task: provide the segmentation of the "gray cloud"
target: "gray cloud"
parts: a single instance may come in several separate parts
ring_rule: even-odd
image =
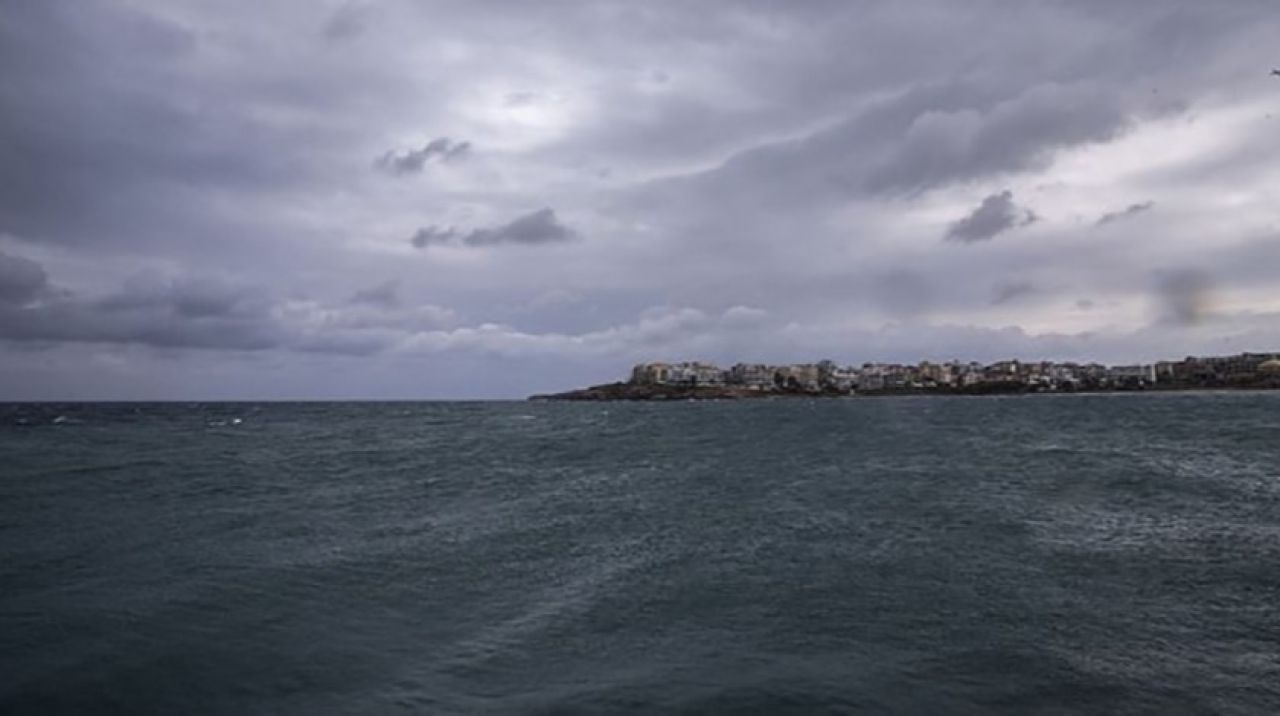
[[[350,299],[350,303],[387,307],[396,307],[402,304],[399,289],[399,284],[396,280],[387,282],[367,289],[357,291]]]
[[[954,241],[962,243],[972,243],[990,240],[997,235],[1017,227],[1028,225],[1038,220],[1037,216],[1031,211],[1018,207],[1014,202],[1012,191],[1006,190],[987,197],[967,216],[951,224],[944,237],[947,241]]]
[[[430,306],[401,311],[394,299],[394,286],[384,285],[356,295],[350,303],[372,306],[382,312],[369,312],[306,302],[295,308],[261,288],[205,277],[165,278],[143,274],[126,281],[120,288],[99,298],[85,298],[63,291],[41,291],[42,299],[34,302],[30,287],[19,302],[0,301],[0,340],[18,343],[56,344],[63,343],[136,345],[154,348],[247,351],[285,350],[303,352],[367,355],[379,351],[414,331],[438,328],[451,318],[448,311]]]
[[[868,179],[869,187],[879,190],[922,190],[954,180],[1012,171],[1022,171],[1044,167],[1056,149],[1112,139],[1129,125],[1129,117],[1118,93],[1090,86],[1049,84],[1038,86],[989,106],[930,109],[915,116],[906,127],[896,147]]]
[[[261,290],[207,278],[193,278],[178,280],[166,280],[151,276],[139,276],[126,281],[121,289],[99,300],[96,305],[107,312],[154,311],[182,319],[228,318],[253,318],[263,316],[269,311],[270,301]]]
[[[505,225],[492,229],[481,229],[473,231],[462,239],[463,243],[472,246],[485,246],[509,243],[535,245],[561,242],[573,239],[576,235],[573,231],[558,221],[555,212],[549,208],[544,208],[518,218]]]
[[[0,337],[12,341],[137,344],[165,348],[195,348],[225,350],[263,350],[281,346],[285,339],[279,327],[263,317],[243,317],[211,316],[196,318],[180,315],[172,306],[111,310],[82,301],[65,300],[19,308],[0,308]]]
[[[416,248],[425,248],[432,245],[443,245],[453,243],[460,233],[452,227],[446,228],[432,226],[419,228],[410,239],[410,244]]]
[[[359,36],[365,31],[368,20],[369,8],[363,4],[352,2],[347,2],[334,11],[323,27],[323,33],[326,38],[339,41],[346,40]]]
[[[520,107],[535,104],[543,98],[538,93],[530,91],[509,92],[505,97],[504,104],[509,107]]]
[[[1037,289],[1031,282],[1016,282],[1002,283],[995,286],[993,297],[991,301],[992,305],[1000,305],[1009,303],[1029,295],[1035,293]]]
[[[420,173],[429,161],[450,162],[458,160],[466,156],[472,147],[469,141],[455,142],[447,137],[441,137],[430,141],[420,149],[406,151],[399,153],[390,150],[375,161],[375,166],[384,171],[397,175]]]
[[[1156,277],[1156,288],[1155,295],[1157,318],[1160,322],[1189,326],[1201,323],[1212,317],[1215,310],[1214,302],[1213,283],[1207,272],[1195,269],[1188,269],[1162,273]]]
[[[129,280],[119,289],[101,298],[87,299],[64,292],[50,300],[0,313],[0,336],[10,340],[137,344],[160,347],[244,350],[262,350],[282,346],[286,341],[287,328],[271,314],[275,303],[261,290],[207,278],[166,279],[143,275]]]
[[[937,294],[931,283],[918,272],[907,270],[893,270],[871,277],[869,297],[886,315],[896,318],[913,318],[924,313],[937,302]]]
[[[12,256],[0,251],[0,304],[11,304],[22,305],[33,301],[45,292],[48,287],[48,278],[42,266],[38,263],[20,256]]]
[[[543,208],[518,218],[504,225],[493,228],[476,229],[464,234],[453,228],[427,227],[418,229],[411,238],[411,244],[418,249],[434,245],[461,244],[470,247],[486,247],[506,244],[529,245],[544,245],[569,241],[577,237],[576,232],[559,222],[552,208]]]
[[[1103,214],[1095,223],[1096,226],[1103,226],[1151,210],[1155,205],[1155,201],[1146,201],[1144,202],[1132,204],[1122,210]]]
[[[187,260],[200,253],[226,256],[231,243],[254,243],[264,230],[272,233],[275,247],[288,240],[287,232],[275,231],[275,218],[253,205],[262,197],[286,195],[322,177],[326,148],[347,142],[333,123],[310,118],[323,100],[331,113],[342,103],[320,89],[322,78],[284,81],[278,71],[264,67],[253,79],[224,77],[204,64],[202,52],[212,40],[195,25],[138,4],[109,2],[81,5],[58,1],[6,5],[0,28],[0,191],[0,231],[40,242],[52,242],[104,254],[140,251]],[[215,206],[221,201],[234,201],[249,211],[231,212]],[[224,66],[234,73],[238,60]]]

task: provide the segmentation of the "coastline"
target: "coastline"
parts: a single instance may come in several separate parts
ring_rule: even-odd
[[[862,398],[924,396],[965,398],[972,397],[1034,395],[1080,395],[1219,392],[1267,392],[1280,390],[1280,385],[1174,385],[1134,387],[1093,387],[1068,390],[1038,390],[1023,384],[986,384],[967,387],[929,388],[902,388],[852,392],[788,390],[756,390],[740,387],[709,387],[646,385],[618,382],[561,392],[531,395],[525,400],[540,402],[676,401],[749,400],[809,398]]]
[[[841,366],[828,359],[814,363],[779,365],[738,363],[725,370],[713,363],[695,361],[642,363],[634,366],[629,379],[561,392],[528,396],[531,401],[621,401],[732,400],[804,397],[810,398],[896,396],[979,396],[1045,394],[1116,394],[1146,392],[1178,392],[1212,390],[1280,390],[1280,353],[1244,353],[1233,356],[1188,357],[1183,360],[1109,367],[1098,363],[1006,360],[986,365],[975,361],[939,363],[923,361],[917,365],[890,363],[865,363],[860,366]]]

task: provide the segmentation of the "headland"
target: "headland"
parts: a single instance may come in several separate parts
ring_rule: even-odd
[[[868,363],[844,366],[825,360],[814,363],[778,365],[738,363],[727,369],[700,361],[642,363],[633,368],[629,380],[556,393],[530,396],[534,400],[594,401],[731,400],[788,397],[841,397],[857,395],[968,395],[1240,389],[1280,389],[1280,352],[1198,357],[1144,364],[1109,366],[1098,363],[1006,360],[988,364],[973,362]]]

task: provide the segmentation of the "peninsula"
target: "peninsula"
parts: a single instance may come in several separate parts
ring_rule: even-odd
[[[1112,366],[1090,363],[1006,360],[984,365],[976,362],[865,363],[860,366],[842,366],[828,360],[807,364],[772,365],[739,363],[727,369],[705,362],[643,363],[634,367],[628,380],[559,393],[531,396],[530,400],[573,400],[577,401],[739,399],[797,396],[810,397],[919,394],[961,395],[1215,389],[1280,389],[1280,353],[1245,353],[1231,356],[1197,357],[1146,364]]]

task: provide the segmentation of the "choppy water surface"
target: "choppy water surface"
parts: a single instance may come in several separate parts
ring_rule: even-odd
[[[7,713],[388,713],[850,712],[949,713],[1280,713],[1280,394],[1175,394],[1001,398],[923,398],[659,404],[222,404],[0,406],[0,711]]]

